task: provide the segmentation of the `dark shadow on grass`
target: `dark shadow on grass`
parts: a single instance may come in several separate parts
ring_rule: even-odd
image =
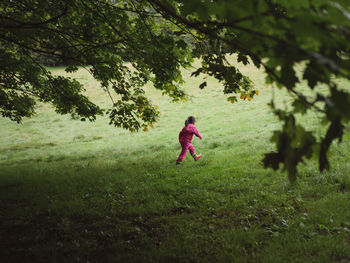
[[[190,223],[195,225],[189,229],[201,229],[201,235],[208,236],[211,230],[203,226],[209,224],[213,214],[208,198],[202,193],[212,193],[212,201],[222,195],[223,189],[217,190],[213,186],[206,183],[188,183],[188,181],[197,180],[195,174],[177,169],[173,162],[169,163],[157,158],[165,154],[160,150],[157,156],[145,155],[139,160],[132,159],[120,153],[114,154],[107,151],[75,156],[52,155],[48,157],[8,163],[0,172],[1,222],[0,242],[3,248],[2,262],[64,262],[69,257],[78,261],[105,262],[121,257],[120,262],[133,261],[132,256],[137,250],[140,255],[147,255],[150,248],[153,252],[160,248],[164,253],[169,253],[169,246],[174,238],[179,241],[182,237],[178,229]],[[95,159],[103,153],[109,159]],[[206,169],[204,161],[202,165],[196,165],[197,169]],[[150,152],[157,151],[157,147],[149,148]],[[215,251],[214,242],[211,248]],[[162,256],[155,254],[156,258]],[[189,257],[185,254],[181,257]]]
[[[275,177],[269,180],[269,184],[261,184],[262,175],[255,175],[243,169],[238,177],[235,167],[225,173],[206,162],[192,163],[188,159],[183,167],[175,167],[174,163],[162,158],[169,149],[164,147],[158,151],[156,146],[148,149],[141,159],[132,157],[133,152],[114,152],[110,149],[98,152],[75,155],[53,155],[43,160],[30,160],[4,165],[0,171],[0,243],[2,247],[1,262],[66,262],[71,261],[112,262],[166,261],[202,261],[215,262],[224,253],[231,259],[237,259],[232,251],[232,243],[237,251],[245,251],[240,255],[239,260],[253,261],[258,259],[254,256],[263,253],[275,234],[282,236],[289,231],[284,224],[297,218],[305,212],[304,204],[293,192],[300,191],[296,188],[279,193],[281,180]],[[349,181],[338,181],[340,191],[348,191]],[[297,236],[297,241],[304,236]]]

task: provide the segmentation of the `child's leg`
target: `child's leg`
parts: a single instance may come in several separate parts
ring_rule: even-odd
[[[194,159],[196,162],[200,157],[201,159],[201,157],[200,153],[198,156],[195,152],[195,150],[192,144],[191,145],[190,143],[188,148],[191,155]]]
[[[188,147],[188,145],[180,145],[182,146],[182,150],[177,160],[177,162],[182,162],[186,155]]]
[[[195,153],[195,150],[192,144],[189,144],[188,149],[192,157]]]

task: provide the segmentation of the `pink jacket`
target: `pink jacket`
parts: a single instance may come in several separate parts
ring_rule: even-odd
[[[179,140],[180,144],[186,144],[191,143],[193,136],[193,134],[197,136],[198,138],[202,139],[202,137],[201,135],[193,124],[189,124],[186,126],[180,131],[179,136]]]

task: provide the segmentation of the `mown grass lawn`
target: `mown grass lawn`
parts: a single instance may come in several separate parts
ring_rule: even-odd
[[[185,87],[190,96],[189,102],[176,104],[152,89],[148,90],[153,102],[159,106],[162,116],[156,127],[148,132],[132,133],[109,126],[107,117],[101,117],[94,123],[79,122],[67,116],[58,116],[48,105],[40,105],[36,116],[19,125],[4,119],[0,119],[0,230],[1,262],[350,262],[350,192],[349,133],[341,144],[334,144],[331,149],[331,171],[320,174],[317,169],[317,161],[311,161],[299,168],[300,177],[294,186],[289,183],[286,174],[264,169],[261,162],[264,153],[275,149],[269,138],[280,125],[267,106],[273,93],[280,107],[287,107],[290,99],[286,94],[265,85],[263,73],[251,67],[241,69],[254,80],[260,93],[254,100],[228,104],[219,84],[213,80],[208,80],[208,89],[198,90],[201,79],[189,78],[190,72],[184,71],[188,77]],[[188,115],[197,116],[196,126],[203,135],[203,140],[194,139],[193,143],[197,151],[203,154],[203,158],[196,163],[187,156],[182,167],[175,167],[175,161],[181,149],[176,137]],[[99,104],[109,106],[108,98],[86,72],[81,70],[73,75],[87,87],[87,94]],[[299,118],[309,129],[321,134],[318,115],[312,112],[309,116]],[[56,74],[65,74],[62,69],[52,69]]]

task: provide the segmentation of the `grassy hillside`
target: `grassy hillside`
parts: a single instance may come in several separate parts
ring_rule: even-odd
[[[246,67],[241,70],[254,80],[261,94],[252,101],[243,101],[232,104],[228,103],[219,84],[213,80],[208,80],[208,88],[199,91],[200,79],[190,78],[190,71],[184,71],[187,76],[186,89],[191,96],[189,102],[177,104],[150,88],[148,93],[162,113],[159,123],[149,132],[132,133],[109,126],[107,118],[101,117],[94,123],[75,121],[69,116],[58,116],[48,105],[39,105],[38,114],[19,125],[0,118],[0,262],[313,262],[350,262],[350,192],[349,134],[345,135],[344,143],[331,147],[331,172],[319,174],[316,161],[306,163],[300,170],[300,177],[296,185],[290,185],[285,174],[263,169],[261,162],[264,153],[275,148],[269,141],[272,132],[281,125],[266,106],[274,93],[280,107],[288,107],[289,98],[286,94],[266,86],[263,74],[252,67]],[[188,154],[182,167],[175,167],[175,161],[180,151],[177,135],[188,115],[197,116],[196,126],[203,136],[203,140],[194,139],[193,143],[198,153],[203,153],[203,158],[195,163]],[[73,75],[86,86],[88,95],[99,104],[109,106],[108,97],[83,69]],[[318,133],[322,130],[317,115],[312,113],[307,117],[300,117],[301,121]],[[57,74],[67,74],[58,68],[52,71]]]

